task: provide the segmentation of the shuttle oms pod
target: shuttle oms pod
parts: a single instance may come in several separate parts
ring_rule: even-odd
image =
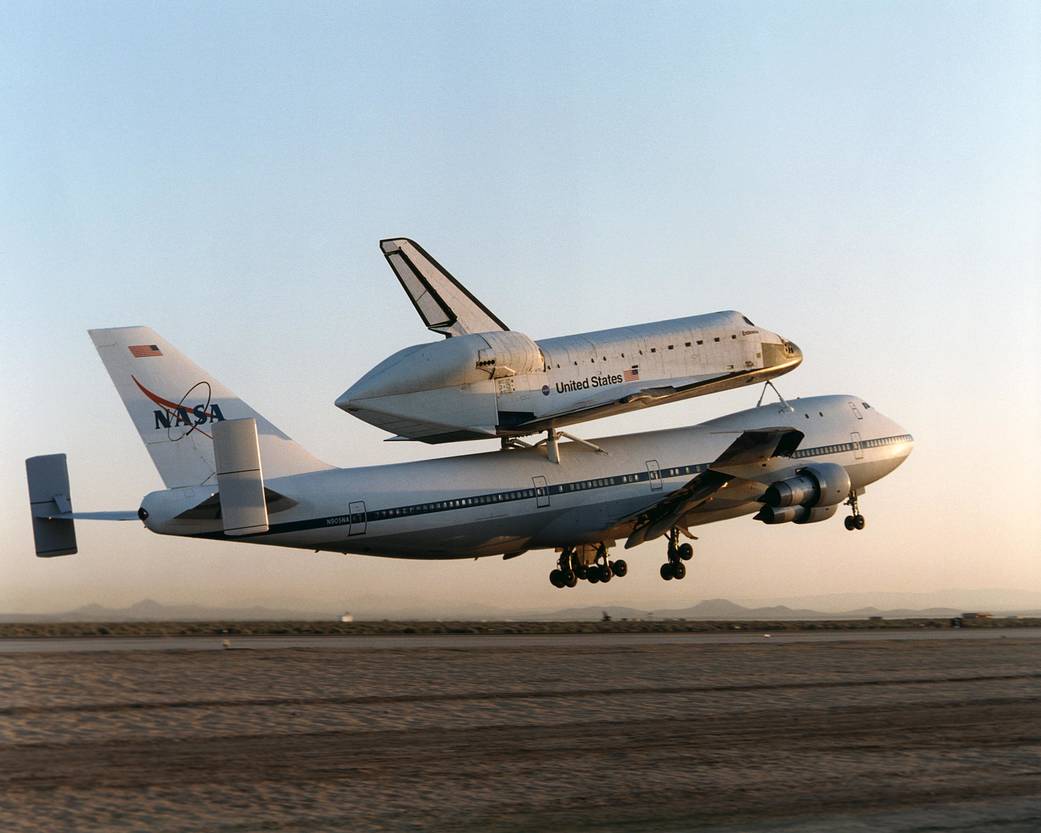
[[[380,241],[384,254],[427,328],[447,337],[445,341],[407,347],[378,364],[336,400],[337,406],[362,420],[395,434],[395,438],[437,443],[486,438],[517,438],[593,419],[766,381],[796,368],[803,358],[797,346],[775,333],[757,326],[739,312],[727,311],[535,341],[524,334],[510,329],[415,242],[403,238]]]

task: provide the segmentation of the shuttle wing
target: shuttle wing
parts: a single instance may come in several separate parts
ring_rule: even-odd
[[[654,384],[641,388],[630,384],[623,395],[606,396],[602,401],[591,402],[570,410],[556,411],[520,424],[516,427],[531,433],[553,426],[560,427],[628,412],[637,408],[647,407],[685,400],[695,391],[703,395],[724,390],[732,386],[733,380],[762,373],[761,367],[731,371],[708,377],[686,377],[668,385]]]
[[[706,501],[733,481],[743,479],[741,475],[753,473],[755,468],[778,456],[790,456],[798,447],[804,436],[803,432],[789,427],[777,427],[748,430],[740,434],[717,459],[683,486],[635,515],[623,520],[635,520],[636,524],[625,545],[627,549],[666,533],[676,524],[682,516]]]
[[[449,337],[467,334],[509,330],[507,326],[461,284],[416,242],[406,238],[380,240],[381,249],[402,286],[427,328]]]

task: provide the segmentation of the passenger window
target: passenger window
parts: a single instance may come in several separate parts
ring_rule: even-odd
[[[714,342],[720,342],[720,337],[714,337]]]
[[[685,342],[685,347],[691,347],[691,342],[687,341],[689,342]]]
[[[703,340],[697,340],[697,345],[701,345],[703,344]]]

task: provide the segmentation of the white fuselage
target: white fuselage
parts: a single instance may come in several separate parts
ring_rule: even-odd
[[[377,365],[337,399],[337,406],[364,421],[403,437],[433,443],[501,436],[523,436],[592,419],[768,380],[796,368],[803,357],[796,346],[775,333],[756,326],[738,312],[727,311],[535,341],[516,331],[469,334],[401,350]]]
[[[681,519],[684,527],[755,513],[765,487],[812,462],[835,462],[846,469],[857,491],[893,471],[910,453],[913,440],[900,426],[854,396],[836,395],[794,400],[789,407],[776,403],[732,414],[696,426],[595,440],[605,454],[577,443],[562,444],[560,464],[549,463],[543,448],[514,449],[416,462],[348,469],[331,469],[273,479],[264,484],[296,504],[270,514],[270,528],[265,534],[235,539],[259,544],[394,557],[438,559],[517,554],[526,550],[611,541],[631,531],[630,515],[652,505],[705,469],[743,430],[791,426],[806,435],[793,457],[775,457],[756,472],[753,483],[722,491]],[[204,500],[211,487],[189,487],[152,493],[142,502],[148,528],[160,534],[224,538],[220,519],[175,519],[176,515]]]

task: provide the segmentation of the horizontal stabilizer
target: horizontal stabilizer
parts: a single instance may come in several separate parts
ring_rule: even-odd
[[[220,498],[220,493],[216,491],[208,498],[175,516],[179,520],[217,520],[222,518]],[[265,486],[263,492],[268,515],[288,510],[298,505],[298,501]]]
[[[139,510],[115,510],[113,511],[81,512],[68,512],[52,514],[42,514],[34,513],[38,517],[45,517],[49,519],[76,520],[124,521],[140,520]]]
[[[417,243],[406,238],[380,240],[381,248],[395,274],[427,328],[448,337],[483,332],[505,331],[509,328],[461,284]]]
[[[269,527],[256,422],[252,417],[219,422],[213,426],[213,442],[222,519],[225,533],[230,536],[243,536],[266,532]]]

